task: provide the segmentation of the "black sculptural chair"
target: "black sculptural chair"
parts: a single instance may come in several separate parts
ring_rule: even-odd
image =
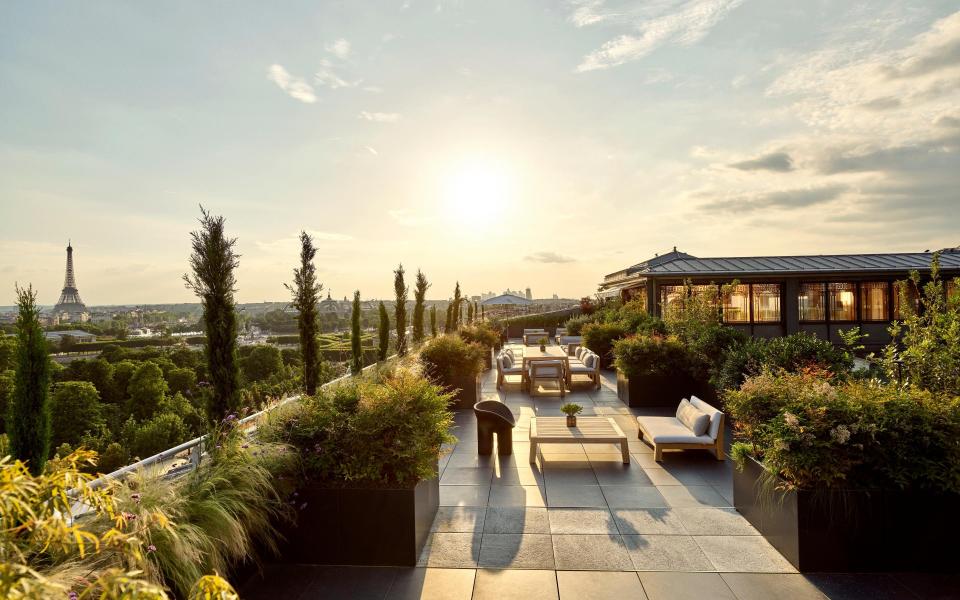
[[[478,455],[491,455],[493,448],[493,434],[497,433],[498,449],[498,455],[512,455],[512,431],[515,426],[515,420],[509,408],[501,402],[494,400],[484,400],[475,404],[474,409],[477,419],[478,441]]]

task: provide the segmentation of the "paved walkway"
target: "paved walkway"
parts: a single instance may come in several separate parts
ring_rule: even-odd
[[[495,370],[483,375],[483,397],[505,402],[517,418],[512,457],[478,457],[474,412],[458,411],[454,433],[459,440],[441,461],[440,508],[417,569],[276,566],[246,588],[244,598],[385,598],[533,600],[548,599],[752,600],[774,598],[778,600],[949,598],[950,586],[933,579],[888,576],[800,575],[732,506],[732,461],[721,462],[705,451],[667,452],[661,464],[654,461],[651,448],[636,438],[636,411],[618,400],[614,375],[606,373],[599,391],[582,382],[561,401],[558,390],[543,390],[547,395],[533,399],[513,384],[497,392]],[[612,416],[630,439],[631,463],[626,466],[616,445],[544,444],[537,464],[529,464],[529,423],[532,416],[560,416],[559,407],[565,400],[584,406],[582,415]]]

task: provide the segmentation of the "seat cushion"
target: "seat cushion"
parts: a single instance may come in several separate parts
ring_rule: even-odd
[[[505,354],[501,357],[502,367],[505,371],[513,366],[513,357],[509,354]]]
[[[698,436],[706,434],[710,423],[710,417],[695,407],[688,401],[688,400],[684,399],[679,404],[676,414],[676,418],[696,435]]]
[[[592,374],[595,370],[595,369],[587,367],[581,363],[572,361],[571,360],[569,370],[571,373],[582,374]]]
[[[691,396],[690,400],[690,404],[710,417],[710,426],[707,434],[714,440],[717,438],[723,415],[721,411],[703,401],[695,396]]]
[[[654,444],[685,443],[712,446],[715,440],[706,435],[697,436],[689,429],[674,417],[652,417],[642,416],[637,418],[638,423]]]
[[[599,357],[591,352],[583,357],[583,362],[584,366],[593,371],[596,368]]]

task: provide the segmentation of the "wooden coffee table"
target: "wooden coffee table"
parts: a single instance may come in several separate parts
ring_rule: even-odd
[[[577,427],[570,427],[566,426],[566,417],[532,417],[530,423],[530,464],[536,463],[538,445],[544,443],[578,443],[582,444],[593,443],[603,444],[620,443],[623,464],[630,464],[630,458],[627,437],[611,417],[591,417],[577,417]]]

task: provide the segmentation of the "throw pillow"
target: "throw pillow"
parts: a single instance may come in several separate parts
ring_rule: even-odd
[[[692,405],[688,400],[683,399],[677,409],[676,418],[696,436],[700,436],[705,434],[710,424],[710,417]]]

